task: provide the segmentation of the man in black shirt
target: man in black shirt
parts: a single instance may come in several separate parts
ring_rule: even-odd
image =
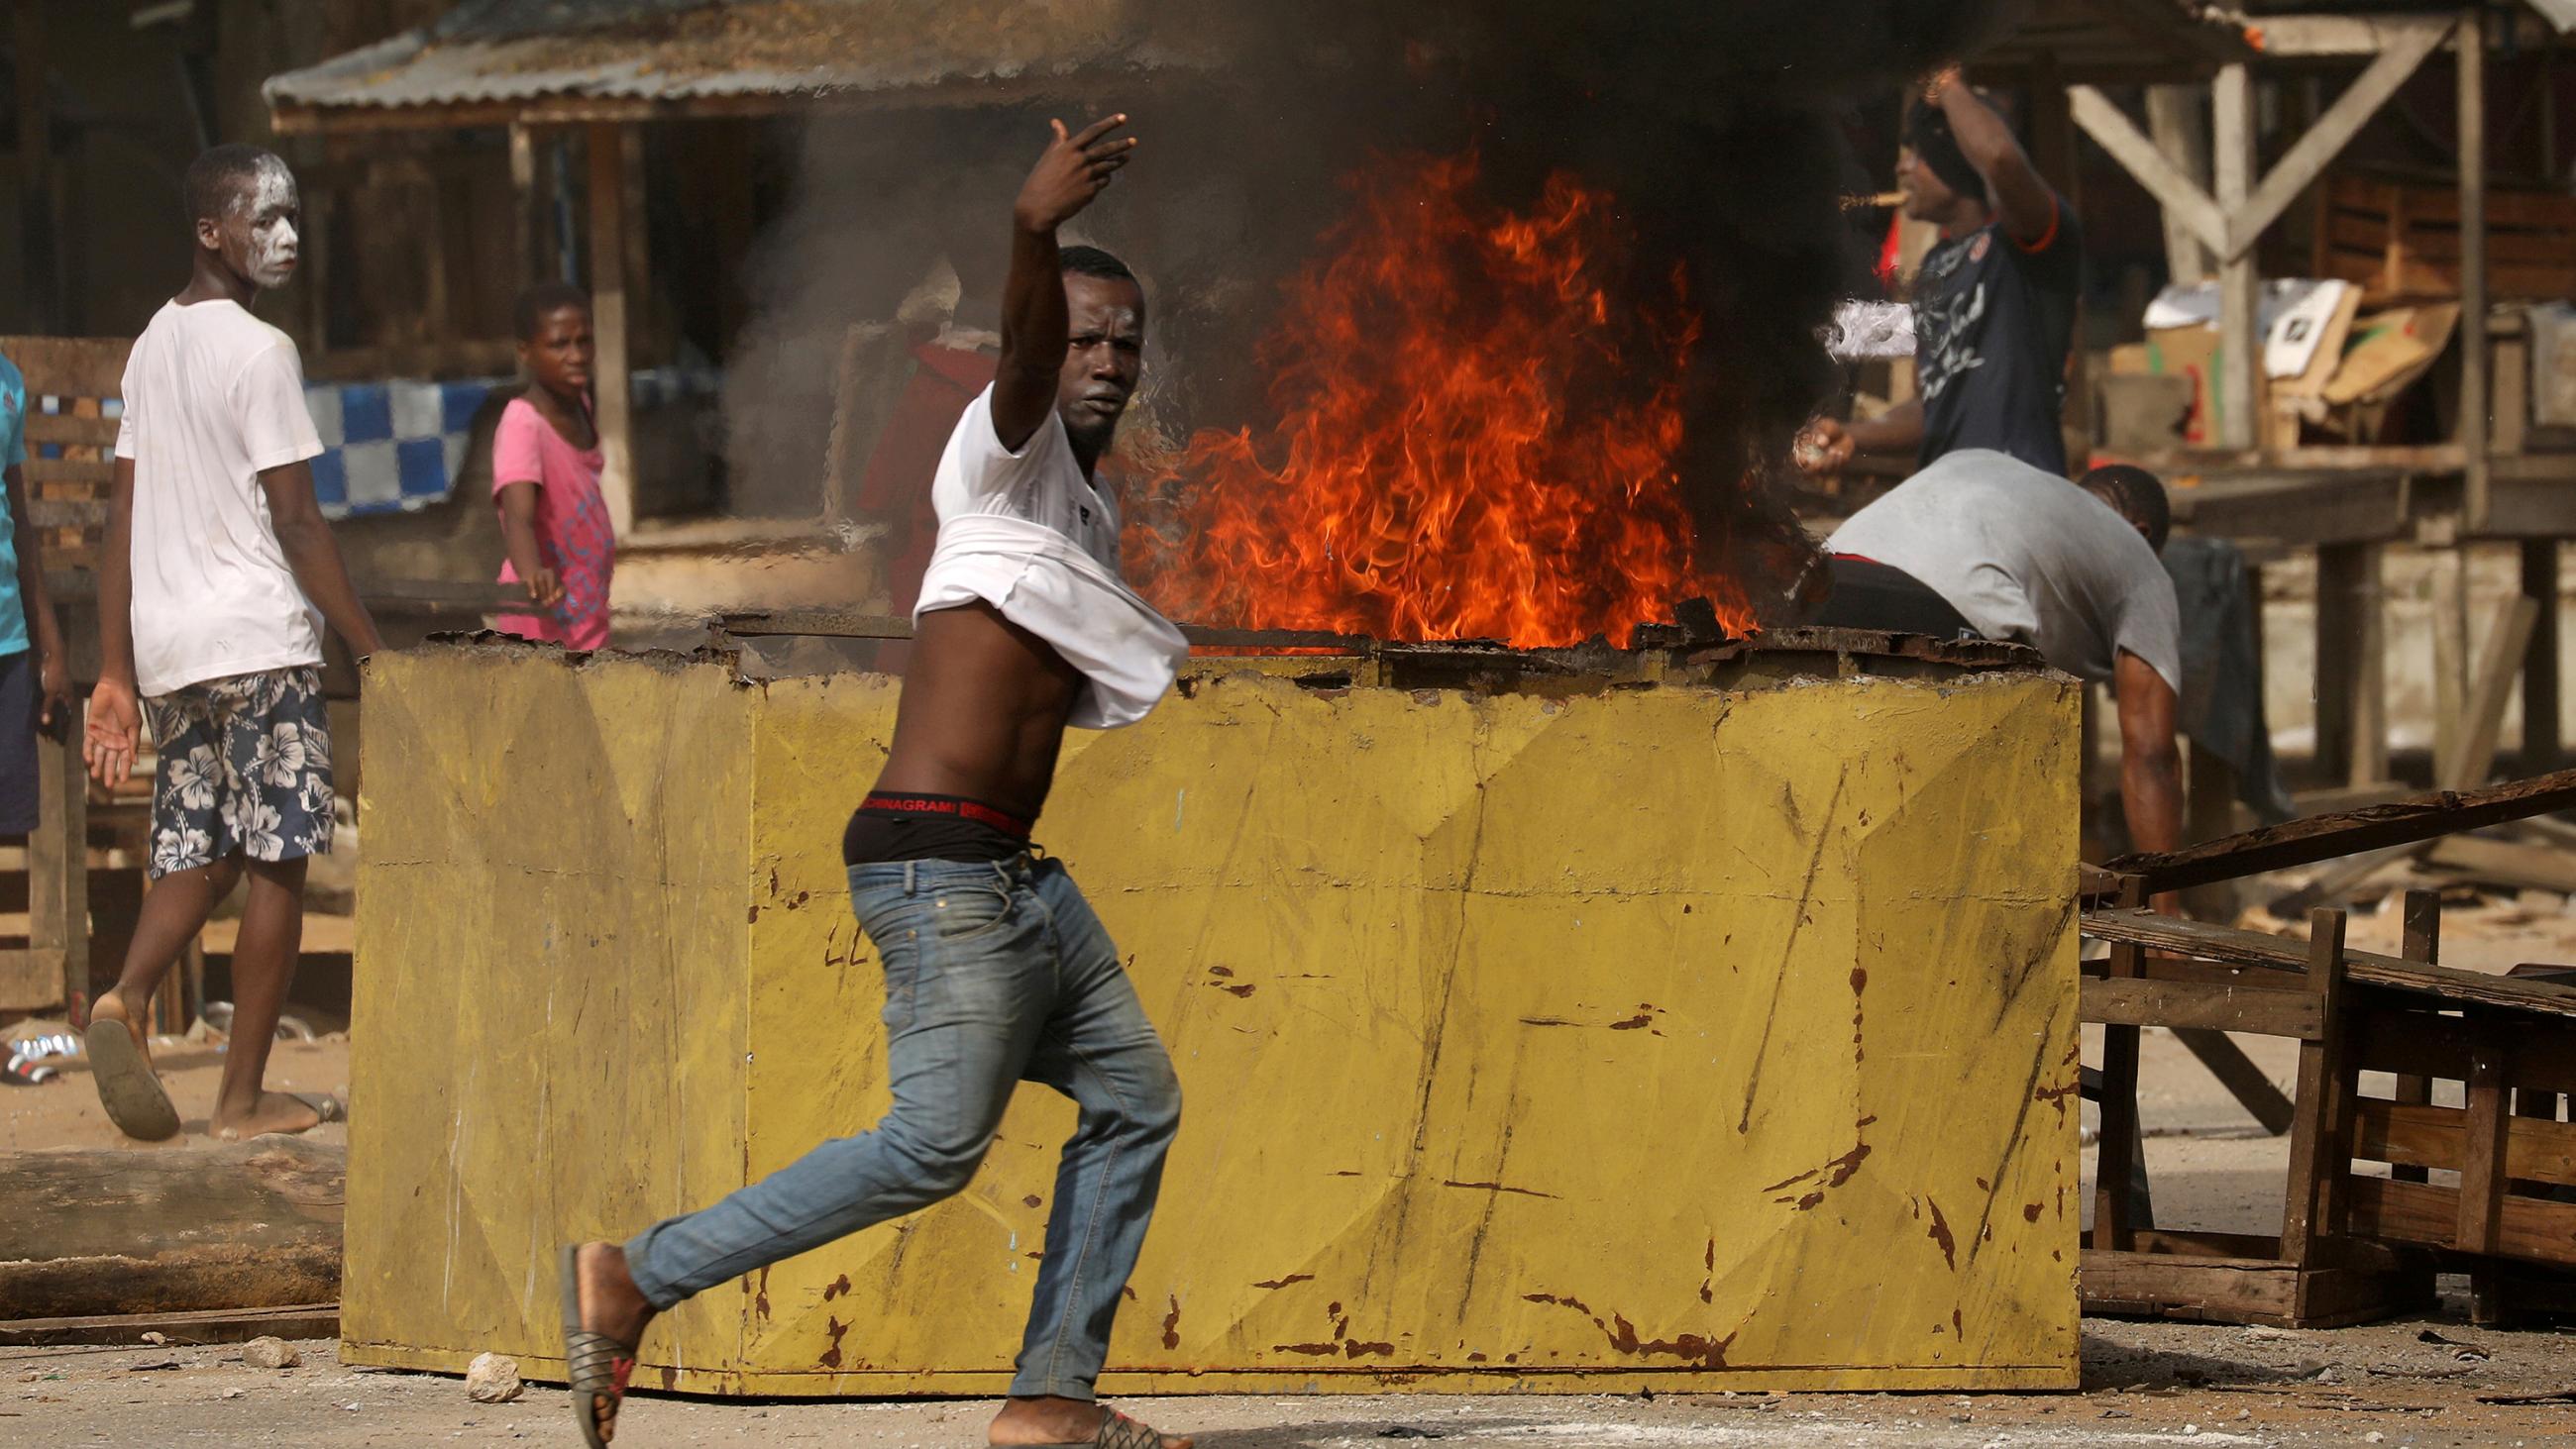
[[[1913,288],[1919,396],[1874,419],[1843,423],[1827,417],[1810,426],[1796,453],[1801,466],[1814,473],[1837,472],[1858,451],[1887,452],[1916,448],[1919,466],[1966,447],[1996,450],[2062,476],[2068,469],[2060,423],[2079,281],[2080,238],[2072,210],[2035,171],[2003,117],[1959,80],[1955,68],[1938,77],[1908,116],[1896,174],[1907,215],[1939,225],[1943,238],[1924,259]]]

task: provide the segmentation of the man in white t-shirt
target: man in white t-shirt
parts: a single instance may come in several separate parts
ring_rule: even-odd
[[[1112,1324],[1151,1218],[1181,1110],[1177,1076],[1112,943],[1063,864],[1029,845],[1067,727],[1112,728],[1140,720],[1168,690],[1186,645],[1177,631],[1119,580],[1117,511],[1092,476],[1141,377],[1146,299],[1134,275],[1104,251],[1058,245],[1056,230],[1095,198],[1131,153],[1117,115],[1070,136],[1062,124],[1018,196],[996,379],[963,411],[932,484],[940,531],[923,583],[889,759],[843,837],[853,909],[884,967],[890,1111],[872,1131],[823,1143],[792,1164],[702,1210],[666,1219],[623,1244],[588,1242],[562,1251],[566,1371],[586,1444],[609,1438],[649,1323],[695,1294],[961,1192],[975,1173],[1018,1082],[1042,1082],[1078,1104],[1078,1127],[1065,1147],[1016,1373],[987,1437],[992,1444],[1188,1449],[1094,1401]],[[567,1181],[611,1181],[589,1167]]]
[[[2097,468],[2076,483],[1994,450],[1966,449],[1946,454],[1847,520],[1826,544],[1834,587],[1817,624],[1949,637],[1971,636],[2030,644],[2055,668],[2113,688],[2122,742],[2121,788],[2128,831],[2137,850],[2162,851],[2181,846],[2182,808],[2176,728],[2181,649],[2176,592],[2158,557],[2170,527],[2169,501],[2158,478],[2126,464]]]
[[[100,569],[101,677],[91,700],[84,753],[94,774],[111,788],[129,776],[148,711],[158,760],[147,893],[117,986],[94,1002],[86,1042],[104,1107],[123,1132],[148,1141],[175,1136],[181,1124],[144,1054],[146,1010],[163,976],[242,875],[250,881],[234,957],[232,1038],[208,1130],[222,1140],[307,1129],[341,1115],[336,1100],[264,1091],[264,1066],[299,953],[306,858],[329,849],[335,812],[327,721],[318,675],[325,622],[362,658],[381,645],[317,505],[308,461],[322,451],[303,398],[300,363],[292,340],[247,310],[259,290],[284,284],[297,264],[298,189],[282,160],[253,146],[220,145],[189,166],[182,187],[195,238],[192,279],[136,339],[124,378],[112,504]]]

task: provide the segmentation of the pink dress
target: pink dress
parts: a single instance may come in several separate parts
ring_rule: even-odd
[[[604,649],[609,640],[609,597],[615,550],[613,530],[599,482],[605,460],[598,449],[575,449],[524,397],[507,403],[494,435],[492,475],[496,508],[503,488],[523,481],[538,485],[535,530],[542,560],[554,569],[564,592],[561,601],[542,616],[510,615],[495,620],[499,631],[530,639],[559,642],[574,650]],[[514,566],[505,560],[498,579],[504,584],[519,582]]]

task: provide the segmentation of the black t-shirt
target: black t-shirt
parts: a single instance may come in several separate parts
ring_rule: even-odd
[[[2079,285],[2081,237],[2071,209],[2058,198],[2055,225],[2033,246],[2014,241],[1999,223],[1942,241],[1927,255],[1918,274],[1913,302],[1924,426],[1919,462],[1926,465],[1955,450],[1981,448],[2006,453],[2044,470],[2064,474],[2067,463],[2061,429],[2066,373]]]

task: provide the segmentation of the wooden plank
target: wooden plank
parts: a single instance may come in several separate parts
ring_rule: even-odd
[[[2276,1322],[2288,1318],[2295,1306],[2297,1269],[2274,1260],[2210,1258],[2087,1247],[2080,1260],[2079,1287],[2086,1311],[2246,1322]]]
[[[2374,1007],[2362,1014],[2354,1029],[2356,1064],[2360,1069],[2464,1081],[2470,1072],[2472,1029],[2462,1016]],[[2539,1022],[2484,1025],[2478,1029],[2503,1044],[2510,1082],[2515,1088],[2564,1092],[2576,1091],[2576,1048],[2572,1048],[2568,1029],[2562,1021],[2554,1019]]]
[[[2444,1248],[2454,1248],[2461,1194],[2458,1189],[2353,1175],[2343,1184],[2353,1232],[2396,1242],[2409,1242]],[[2495,1256],[2565,1266],[2576,1266],[2576,1205],[2508,1195],[2502,1199],[2493,1239]]]
[[[2230,447],[2252,447],[2258,442],[2257,419],[2262,393],[2260,362],[2261,340],[2258,324],[2260,280],[2250,239],[2240,246],[2233,224],[2247,204],[2256,143],[2250,68],[2241,61],[2221,68],[2213,82],[2213,174],[2216,205],[2228,220],[2230,233],[2220,244],[2220,384],[2217,390],[2219,438]]]
[[[2428,964],[2438,964],[2440,948],[2441,908],[2439,892],[2417,889],[2404,893],[2400,957]],[[2394,1077],[2394,1101],[2401,1106],[2423,1106],[2431,1104],[2431,1078],[2421,1074],[2401,1073]],[[2392,1170],[2400,1180],[2427,1181],[2425,1170],[2420,1166],[2395,1165]]]
[[[2576,856],[2561,848],[2469,835],[2446,837],[2431,843],[2424,858],[2426,864],[2483,885],[2549,891],[2576,896]]]
[[[2517,596],[2501,604],[2468,694],[2464,729],[2455,754],[2440,769],[2440,781],[2449,789],[2465,789],[2484,783],[2492,772],[2501,739],[2504,715],[2537,623],[2538,606],[2532,598]]]
[[[20,367],[30,396],[84,397],[101,398],[121,396],[123,374],[133,341],[129,338],[74,338],[51,336],[20,335],[0,337],[0,351]]]
[[[2339,911],[2320,909],[2311,913],[2307,979],[2316,996],[2322,1030],[2301,1046],[2294,1100],[2298,1112],[2292,1128],[2281,1238],[2281,1258],[2303,1267],[2311,1265],[2318,1239],[2334,1231],[2326,1211],[2323,1177],[2328,1169],[2339,1178],[2348,1168],[2334,1109],[2335,1088],[2342,1066],[2344,1043],[2330,1028],[2336,1024],[2345,978],[2345,915]]]
[[[2353,1157],[2392,1164],[2463,1171],[2470,1116],[2465,1110],[2364,1099],[2356,1112]],[[2507,1118],[2503,1153],[2504,1175],[2508,1180],[2576,1186],[2576,1125],[2517,1113]]]
[[[2135,1178],[2144,1172],[2137,1108],[2137,1087],[2140,1043],[2137,1026],[2111,1025],[2104,1030],[2094,1218],[2089,1247],[2123,1253],[2133,1247],[2131,1209],[2131,1191]],[[2142,946],[2122,943],[2113,945],[2105,983],[2085,983],[2087,990],[2097,984],[2133,985],[2144,976],[2146,953]],[[2147,896],[2133,883],[2123,887],[2121,901],[2124,909],[2143,909]]]
[[[0,949],[0,1012],[29,1012],[49,1009],[60,1002],[63,985],[63,952],[58,948],[30,948]]]
[[[2455,763],[2468,733],[2472,672],[2466,558],[2459,546],[2432,547],[2425,560],[2432,629],[2433,735],[2433,784],[2453,789],[2480,782],[2457,779]]]
[[[2241,205],[2229,207],[2227,255],[2248,253],[2259,238],[2414,74],[2446,37],[2448,28],[2417,27],[2397,32],[2372,62],[2276,162],[2261,183]]]
[[[339,1304],[329,1302],[253,1309],[213,1309],[176,1313],[132,1313],[0,1320],[0,1346],[167,1344],[196,1345],[244,1342],[254,1337],[273,1336],[290,1339],[337,1338],[339,1330]]]
[[[2454,1009],[2483,1004],[2560,1020],[2576,1019],[2576,987],[2547,982],[2506,978],[2354,950],[2345,953],[2352,982],[2438,999]],[[2112,908],[2085,911],[2082,920],[2083,936],[2110,944],[2126,944],[2248,966],[2295,970],[2307,967],[2309,946],[2297,940],[2157,915],[2153,912]]]
[[[338,1298],[345,1149],[274,1138],[177,1152],[75,1151],[18,1154],[0,1161],[0,1198],[14,1207],[0,1218],[0,1297],[18,1317],[78,1317],[105,1313],[174,1312],[312,1304]]]
[[[53,445],[112,448],[117,440],[122,419],[93,416],[36,412],[29,412],[24,421],[24,441],[31,448],[41,445]]]
[[[37,733],[39,816],[37,830],[28,838],[29,934],[31,948],[58,953],[61,964],[55,999],[72,1024],[85,1026],[88,1018],[91,951],[88,856],[87,777],[81,750],[86,705],[77,699],[60,715],[62,729]]]
[[[2140,1230],[2135,1235],[2137,1252],[2275,1262],[2279,1259],[2279,1242],[2277,1236],[2182,1230]]]
[[[2278,1136],[2290,1129],[2295,1119],[2295,1105],[2248,1056],[2221,1032],[2180,1027],[2173,1034],[2270,1135]],[[2305,996],[2305,992],[2276,994]]]
[[[101,489],[112,483],[114,468],[112,459],[31,458],[23,465],[22,474],[31,485],[78,483]]]
[[[2237,991],[2229,988],[2150,980],[2114,979],[2083,981],[2079,1014],[2084,1021],[2113,1025],[2196,1028],[2312,1040],[2320,1034],[2322,1018],[2317,1000],[2311,994],[2261,990]]]
[[[2069,105],[2075,122],[2156,199],[2167,217],[2178,223],[2214,253],[2225,250],[2226,230],[2218,203],[2168,160],[2153,140],[2139,130],[2120,107],[2094,86],[2079,85],[2068,88]]]
[[[2385,605],[2380,585],[2382,548],[2369,542],[2321,545],[2317,551],[2317,594],[2314,647],[2317,770],[2325,778],[2364,787],[2386,779],[2387,772],[2385,677]]]
[[[2562,699],[2560,683],[2560,550],[2558,538],[2524,539],[2519,546],[2522,596],[2535,606],[2534,626],[2527,641],[2522,666],[2523,736],[2519,767],[2527,773],[2557,769],[2562,762]]]
[[[2490,480],[2487,459],[2490,355],[2487,338],[2490,282],[2487,251],[2486,18],[2483,7],[2464,7],[2457,28],[2458,45],[2455,55],[2457,136],[2456,165],[2461,225],[2459,376],[2458,400],[2460,439],[2470,449],[2466,478],[2466,526],[2474,531],[2487,525],[2491,509]]]
[[[2462,831],[2576,808],[2576,769],[2473,789],[2436,791],[2393,804],[2287,822],[2161,854],[2134,854],[2110,861],[2106,868],[2118,875],[2139,877],[2155,892],[2317,863],[2372,850],[2411,844]]]
[[[2463,1251],[2484,1254],[2496,1251],[2506,1177],[2504,1157],[2509,1118],[2510,1088],[2506,1080],[2503,1047],[2490,1033],[2473,1031],[2460,1157],[2458,1207],[2454,1243]]]
[[[590,126],[587,133],[590,229],[591,294],[596,360],[593,376],[595,420],[604,460],[601,483],[615,537],[622,539],[631,533],[634,521],[635,465],[631,395],[632,358],[626,268],[623,126],[606,122]]]
[[[110,504],[103,500],[54,499],[39,498],[28,501],[29,517],[34,526],[46,528],[85,528],[103,526],[108,519]]]
[[[2199,104],[2201,87],[2187,85],[2148,86],[2146,100],[2149,134],[2158,153],[2196,188],[2205,188],[2209,152],[2206,120]],[[2214,259],[2198,234],[2170,208],[2161,208],[2170,280],[2177,285],[2194,286],[2206,278]]]

